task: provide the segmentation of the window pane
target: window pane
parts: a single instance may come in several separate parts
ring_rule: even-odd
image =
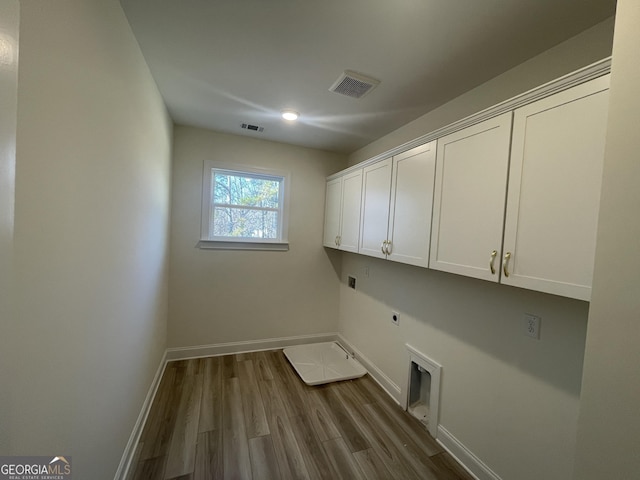
[[[242,205],[267,208],[279,208],[279,199],[280,181],[276,179],[271,179],[257,178],[250,176],[234,175],[229,173],[219,172],[215,171],[212,186],[212,196],[214,203],[221,204],[238,205]]]
[[[219,237],[256,238],[273,239],[278,239],[278,212],[274,211],[266,211],[226,207],[215,207],[213,210],[213,217],[210,223],[210,238]]]

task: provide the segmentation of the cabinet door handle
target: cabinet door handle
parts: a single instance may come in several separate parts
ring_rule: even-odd
[[[511,257],[511,252],[507,252],[504,256],[503,266],[503,270],[505,277],[509,277],[510,275],[508,269],[508,264]]]
[[[385,248],[386,250],[386,246],[387,242],[386,240],[382,242],[381,247],[381,251],[384,256],[386,253]]]
[[[392,251],[391,245],[392,247],[392,243],[391,241],[387,241],[386,243],[387,245],[385,250],[387,255],[391,255]]]
[[[495,250],[494,249],[491,253],[490,260],[489,264],[491,273],[493,276],[495,273],[494,262],[497,255],[497,251]]]
[[[336,246],[339,246],[339,236],[336,235],[334,242]]]

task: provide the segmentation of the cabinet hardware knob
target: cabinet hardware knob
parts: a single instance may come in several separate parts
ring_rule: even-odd
[[[495,273],[494,262],[497,255],[497,251],[495,250],[494,249],[491,253],[490,260],[489,264],[491,273],[493,276]]]
[[[503,270],[505,277],[509,277],[510,275],[508,269],[508,264],[511,257],[511,252],[508,252],[504,255]]]

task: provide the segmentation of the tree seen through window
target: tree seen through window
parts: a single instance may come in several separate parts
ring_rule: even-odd
[[[220,171],[213,169],[211,195],[212,202],[209,238],[223,237],[274,239],[279,239],[279,216],[281,208],[281,186],[283,179],[279,177],[249,174],[241,172]]]

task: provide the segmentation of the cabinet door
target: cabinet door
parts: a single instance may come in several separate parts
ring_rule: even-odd
[[[392,166],[392,159],[390,158],[371,165],[363,169],[363,191],[362,198],[361,233],[359,253],[386,259],[382,244],[387,240]]]
[[[341,224],[339,238],[340,249],[351,252],[357,253],[358,249],[360,220],[362,184],[362,171],[361,169],[344,176],[342,180],[342,195]]]
[[[427,267],[429,251],[436,156],[436,142],[434,141],[393,157],[393,167],[391,187],[391,197],[388,241],[390,241],[388,259],[417,266]]]
[[[342,195],[342,191],[343,179],[340,177],[326,182],[325,210],[325,215],[323,241],[324,246],[334,248],[338,248],[340,231]]]
[[[511,254],[507,269],[509,276],[503,275],[502,283],[585,300],[590,299],[595,251],[608,105],[608,75],[525,106],[515,111],[509,189],[505,227],[504,250]]]
[[[497,282],[499,278],[499,271],[508,167],[511,124],[510,112],[441,138],[437,142],[436,174],[430,257],[429,266],[435,269]],[[490,267],[491,253],[495,251],[494,274]]]

